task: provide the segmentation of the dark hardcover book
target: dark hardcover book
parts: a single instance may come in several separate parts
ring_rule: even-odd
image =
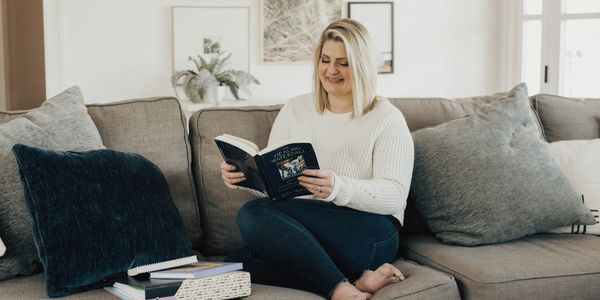
[[[173,296],[176,294],[184,279],[157,279],[145,277],[138,278],[138,277],[124,276],[120,277],[108,279],[106,280],[113,283],[113,288],[133,299],[153,299],[161,297],[166,297]]]
[[[308,140],[298,139],[282,142],[261,150],[253,143],[247,140],[227,134],[223,134],[214,139],[225,161],[229,164],[236,166],[237,170],[246,174],[246,180],[237,185],[260,191],[264,193],[273,200],[283,200],[299,196],[312,194],[299,184],[298,177],[304,169],[320,169],[312,144]]]

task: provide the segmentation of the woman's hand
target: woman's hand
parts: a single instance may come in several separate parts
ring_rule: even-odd
[[[302,175],[298,177],[300,185],[306,188],[314,195],[319,198],[324,199],[328,198],[333,190],[335,180],[333,172],[326,170],[305,169],[302,173]]]
[[[236,167],[233,165],[227,164],[224,160],[220,165],[222,177],[224,184],[231,189],[238,189],[238,188],[237,184],[246,180],[244,173],[240,172],[236,172]]]

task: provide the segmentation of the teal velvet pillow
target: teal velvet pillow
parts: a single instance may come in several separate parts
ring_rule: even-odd
[[[171,198],[169,188],[163,175],[158,167],[140,155],[103,149],[84,152],[66,152],[41,149],[18,144],[13,147],[25,191],[26,205],[33,221],[33,234],[38,253],[46,272],[47,292],[50,297],[57,297],[104,286],[103,279],[124,272],[133,267],[194,255],[181,218]]]

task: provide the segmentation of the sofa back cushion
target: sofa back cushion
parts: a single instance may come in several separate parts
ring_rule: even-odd
[[[25,144],[49,149],[82,151],[104,148],[101,138],[85,107],[83,97],[78,87],[72,87],[47,100],[39,107],[21,115],[12,114],[13,120],[0,125],[0,234],[7,248],[7,254],[0,259],[0,281],[20,275],[30,275],[40,270],[39,259],[34,242],[32,231],[31,218],[26,208],[25,201],[25,190],[19,176],[17,163],[11,148],[16,144]]]
[[[267,145],[271,127],[282,105],[256,107],[252,106],[240,107],[207,108],[193,114],[190,119],[190,137],[192,145],[194,177],[196,181],[201,212],[203,239],[202,254],[207,255],[225,255],[236,248],[242,245],[242,240],[236,225],[236,216],[239,209],[244,203],[255,197],[249,193],[227,188],[222,181],[220,171],[220,164],[223,160],[221,155],[213,139],[220,134],[226,133],[250,140],[262,148]]]
[[[191,168],[191,150],[187,134],[186,119],[179,102],[176,98],[167,97],[150,98],[129,100],[104,104],[88,104],[88,112],[97,127],[105,146],[110,149],[137,153],[148,159],[159,167],[165,176],[170,189],[172,198],[182,218],[194,249],[199,249],[202,239],[196,195]]]
[[[222,183],[219,164],[223,160],[213,139],[220,134],[227,133],[253,141],[260,147],[266,146],[271,126],[281,106],[260,106],[208,108],[195,113],[190,120],[190,135],[194,160],[193,167],[198,191],[204,240],[203,247],[203,255],[225,255],[243,243],[235,222],[237,212],[242,205],[254,196],[248,193],[229,189]],[[434,126],[473,114],[481,106],[504,97],[509,93],[499,93],[491,95],[476,97],[451,99],[445,98],[393,98],[389,99],[403,114],[411,131]],[[408,232],[429,232],[427,227],[410,199],[405,214],[404,230]],[[536,126],[540,127],[536,119]]]
[[[508,92],[503,92],[490,95],[462,98],[390,98],[390,102],[402,111],[411,132],[421,129],[436,126],[457,119],[471,115],[482,107],[488,104],[508,96]],[[416,209],[413,200],[409,197],[407,207],[405,211],[405,218],[403,226],[403,231],[410,233],[417,233],[430,232],[425,222]],[[541,124],[533,110],[532,111],[536,126],[540,132],[540,136],[543,137]]]
[[[600,138],[600,98],[593,99],[569,98],[544,94],[539,94],[532,97],[532,103],[537,112],[543,126],[545,137],[548,142],[552,142],[564,140],[583,140]]]
[[[172,198],[181,215],[194,249],[199,249],[202,239],[199,216],[196,199],[196,193],[191,168],[191,157],[190,146],[187,134],[185,117],[181,110],[177,99],[170,97],[157,97],[151,98],[129,100],[104,104],[91,104],[87,105],[88,112],[95,124],[105,146],[110,149],[137,153],[145,157],[158,166],[164,174],[170,188]],[[0,112],[0,124],[7,122],[21,115],[27,111]]]

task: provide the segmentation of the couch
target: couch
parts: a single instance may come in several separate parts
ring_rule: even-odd
[[[243,243],[234,221],[236,212],[252,195],[227,189],[221,182],[219,167],[221,158],[212,138],[220,134],[228,133],[254,141],[261,147],[266,145],[271,126],[281,106],[216,107],[203,109],[186,118],[177,99],[170,97],[159,97],[102,104],[88,104],[88,111],[99,131],[105,146],[111,149],[140,153],[161,168],[171,189],[172,197],[183,219],[194,249],[207,259],[218,260]],[[581,234],[539,234],[504,243],[474,247],[451,246],[441,243],[431,233],[409,200],[398,259],[393,263],[405,273],[407,280],[387,286],[375,293],[375,299],[597,299],[600,291],[600,237]],[[548,141],[600,138],[600,99],[580,100],[547,95],[531,96],[532,109],[540,120],[544,138]],[[390,99],[403,113],[411,131],[439,124],[468,115],[480,106],[497,99],[498,95],[455,99],[434,98]],[[44,275],[41,273],[0,282],[0,299],[46,299]],[[250,299],[323,299],[317,295],[298,290],[253,284]],[[114,299],[112,295],[101,289],[66,297],[70,299]],[[0,112],[0,124],[15,118],[24,112]]]

